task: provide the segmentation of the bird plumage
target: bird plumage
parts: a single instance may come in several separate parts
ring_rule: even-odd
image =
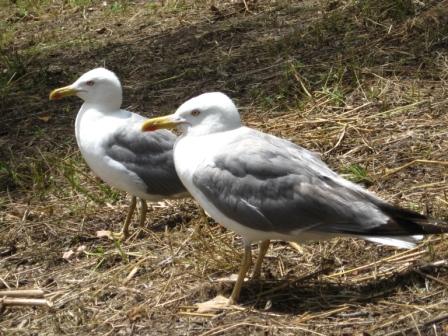
[[[70,95],[76,95],[85,101],[77,114],[75,125],[75,132],[77,143],[84,159],[95,174],[108,184],[143,200],[160,201],[169,198],[176,198],[188,196],[187,192],[176,173],[173,160],[173,148],[176,138],[172,132],[165,130],[144,134],[140,133],[140,125],[145,118],[135,113],[121,109],[122,99],[122,88],[119,80],[113,72],[103,68],[97,68],[86,73],[69,86],[54,90],[50,95],[50,99],[57,99]],[[127,231],[127,223],[124,230]]]
[[[218,222],[241,235],[245,243],[245,251],[239,275],[230,299],[229,304],[237,300],[250,258],[250,243],[259,241],[262,256],[268,241],[274,239],[302,242],[309,240],[320,240],[338,236],[353,236],[388,245],[405,248],[411,247],[425,234],[448,232],[448,226],[438,226],[443,221],[436,221],[413,211],[390,205],[365,189],[343,178],[333,171],[315,154],[291,142],[241,125],[239,114],[233,102],[224,93],[205,93],[182,104],[173,115],[145,121],[141,129],[148,130],[177,126],[183,131],[174,148],[174,159],[176,171],[186,187],[206,212]],[[256,270],[257,274],[262,261],[258,260]]]

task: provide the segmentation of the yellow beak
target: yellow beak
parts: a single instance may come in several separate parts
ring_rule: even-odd
[[[50,93],[49,98],[51,100],[56,100],[60,99],[64,97],[76,95],[78,91],[74,88],[70,86],[66,86],[66,87],[57,88]]]
[[[153,131],[160,129],[173,129],[177,127],[177,125],[178,125],[184,122],[184,120],[172,114],[167,116],[152,118],[145,121],[143,123],[141,128],[142,132]]]

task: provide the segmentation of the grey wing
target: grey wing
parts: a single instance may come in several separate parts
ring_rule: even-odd
[[[285,140],[254,131],[235,141],[214,158],[213,163],[202,166],[193,176],[194,185],[222,212],[231,219],[254,229],[284,233],[303,230],[319,231],[329,233],[384,235],[397,235],[409,232],[396,223],[392,223],[382,209],[386,204],[363,189],[343,179],[333,172],[317,157],[312,153]]]
[[[110,138],[105,145],[105,151],[108,156],[124,165],[127,169],[132,171],[140,177],[146,185],[147,193],[154,195],[160,195],[168,197],[177,195],[186,191],[175,170],[173,159],[173,148],[176,137],[173,133],[164,130],[153,132],[145,133],[132,130],[132,125],[118,129]]]

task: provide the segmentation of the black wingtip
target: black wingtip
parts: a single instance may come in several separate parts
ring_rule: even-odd
[[[383,203],[383,204],[378,205],[379,209],[390,218],[390,219],[386,226],[377,229],[386,231],[388,235],[414,235],[439,234],[448,233],[448,223],[441,220],[436,220],[426,216],[410,210],[390,205],[390,204]]]

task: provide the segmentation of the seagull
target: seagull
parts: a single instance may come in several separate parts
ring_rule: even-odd
[[[114,238],[125,239],[129,234],[129,225],[139,197],[141,206],[140,226],[143,226],[146,218],[147,206],[146,200],[152,202],[185,197],[189,195],[176,173],[173,161],[173,146],[177,137],[171,132],[166,130],[143,134],[140,130],[140,125],[147,118],[135,113],[121,109],[122,99],[122,88],[118,77],[112,72],[104,68],[97,68],[85,73],[72,84],[52,91],[49,96],[50,100],[54,100],[76,95],[84,101],[77,115],[75,123],[75,132],[77,143],[83,157],[93,172],[106,183],[116,188],[132,195],[131,205],[121,232],[112,234]],[[110,237],[107,232],[101,231],[102,234]]]
[[[251,262],[251,243],[260,242],[260,250],[254,273],[259,275],[262,260],[270,240],[281,240],[301,243],[312,240],[323,240],[338,236],[357,237],[377,243],[402,248],[411,248],[426,234],[448,233],[448,226],[437,226],[437,221],[415,212],[390,205],[363,188],[343,178],[333,171],[315,154],[291,142],[242,125],[237,108],[230,98],[223,93],[213,92],[200,95],[185,102],[172,115],[150,119],[142,123],[142,131],[176,128],[183,132],[174,145],[174,162],[177,173],[189,192],[215,221],[234,231],[242,237],[244,244],[244,252],[238,276],[229,299],[215,301],[219,305],[233,305],[238,300],[243,282]]]

